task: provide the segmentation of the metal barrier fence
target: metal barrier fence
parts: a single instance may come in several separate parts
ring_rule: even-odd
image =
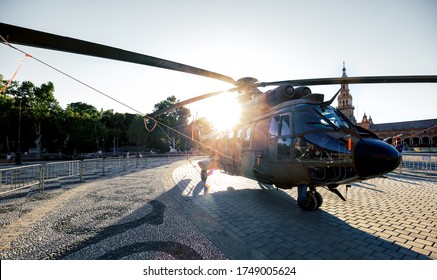
[[[92,176],[97,177],[147,166],[148,162],[152,158],[158,158],[168,163],[175,157],[183,157],[188,155],[182,154],[174,154],[165,156],[159,155],[155,156],[115,158],[101,158],[55,162],[41,163],[16,167],[11,167],[0,169],[0,194],[4,194],[21,189],[38,185],[40,193],[44,191],[44,184],[52,180],[56,180],[68,178],[78,178],[81,182],[85,177]]]
[[[102,158],[42,163],[23,166],[0,169],[0,194],[8,193],[13,191],[38,185],[40,192],[44,191],[44,183],[53,180],[57,180],[65,178],[78,178],[81,182],[85,176],[103,176],[114,173],[121,172],[136,168],[147,166],[150,158],[160,158],[165,161],[170,162],[171,158],[185,156],[185,154],[173,154],[175,155],[138,157],[116,158]],[[437,154],[423,154],[403,153],[402,168],[437,170]]]
[[[406,153],[404,152],[402,156],[402,168],[420,169],[437,170],[437,154],[433,153]]]
[[[2,169],[0,171],[0,193],[7,193],[12,191],[21,189],[29,187],[37,184],[41,184],[41,180],[42,166],[41,164],[33,164],[35,165],[30,165],[23,167],[14,167]]]

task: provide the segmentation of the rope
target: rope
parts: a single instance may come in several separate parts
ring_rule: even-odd
[[[33,56],[28,55],[27,53],[12,45],[8,42],[0,35],[1,38],[3,42],[0,42],[28,56],[29,56],[42,64],[54,70],[83,85],[100,94],[136,112],[140,114],[144,115],[143,113],[128,105],[112,97],[84,82],[70,75],[65,72]]]
[[[14,79],[18,73],[23,64],[27,58],[27,57],[31,57],[29,54],[25,53],[25,55],[21,62],[20,63],[18,67],[10,79],[5,86],[1,89],[0,90],[0,94],[3,94],[9,86],[10,84]],[[11,47],[13,47],[3,38],[0,34],[0,38],[2,41],[2,43],[7,45]]]
[[[146,122],[146,118],[154,121],[163,131],[167,136],[168,137],[169,137],[167,133],[163,130],[161,126],[163,126],[184,137],[198,144],[223,157],[236,161],[236,160],[232,158],[232,157],[221,152],[211,146],[209,146],[195,139],[194,139],[183,133],[178,131],[175,129],[161,122],[160,122],[154,118],[149,116],[145,116],[144,119]]]
[[[128,105],[123,102],[118,100],[103,92],[82,81],[51,65],[35,57],[30,55],[18,48],[12,45],[0,35],[1,43],[10,47],[24,54],[25,54],[25,58],[30,57],[34,59],[44,65],[79,83],[100,94],[126,107],[135,112],[145,116],[144,119],[145,128],[150,132],[154,130],[156,127],[158,125],[167,137],[171,140],[171,139],[161,126],[165,127],[174,132],[210,150],[223,157],[236,161],[230,156],[220,152],[212,147],[200,142],[169,126],[155,119]],[[147,125],[146,120],[147,119],[153,120],[155,123],[151,130]]]

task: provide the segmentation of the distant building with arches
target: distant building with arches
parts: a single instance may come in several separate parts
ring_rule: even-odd
[[[367,119],[366,113],[364,115],[362,121],[357,124],[375,133],[380,139],[388,139],[388,142],[392,142],[392,138],[398,136],[400,143],[407,147],[437,147],[437,119],[432,119],[411,121],[407,121],[390,123],[374,124],[372,118]]]
[[[365,112],[360,122],[357,122],[354,116],[354,107],[352,103],[352,95],[351,95],[347,84],[342,84],[338,99],[338,109],[355,124],[373,132],[381,139],[387,139],[387,142],[392,143],[394,137],[398,136],[398,140],[407,148],[412,147],[437,147],[437,118],[433,119],[410,121],[406,121],[389,123],[375,124],[371,116],[367,117]],[[343,73],[342,77],[347,77],[345,64],[343,61]]]

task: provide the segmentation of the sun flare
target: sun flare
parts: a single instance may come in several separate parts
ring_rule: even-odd
[[[226,93],[219,96],[213,97],[206,100],[191,110],[193,115],[199,115],[196,117],[204,117],[209,120],[216,130],[223,130],[230,129],[237,125],[240,120],[241,109],[239,103],[236,98],[236,96],[231,93]]]

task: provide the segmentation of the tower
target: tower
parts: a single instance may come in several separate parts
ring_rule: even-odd
[[[371,128],[369,127],[373,125],[373,121],[371,116],[369,114],[369,119],[366,114],[365,112],[361,121],[361,123],[356,124],[368,130]]]
[[[349,84],[345,83],[341,85],[341,88],[340,93],[338,97],[338,109],[355,124],[357,123],[355,118],[354,115],[354,107],[352,103],[352,95],[351,97],[349,90],[348,85]],[[347,78],[345,64],[343,61],[343,67],[342,72],[343,70],[342,78]]]

